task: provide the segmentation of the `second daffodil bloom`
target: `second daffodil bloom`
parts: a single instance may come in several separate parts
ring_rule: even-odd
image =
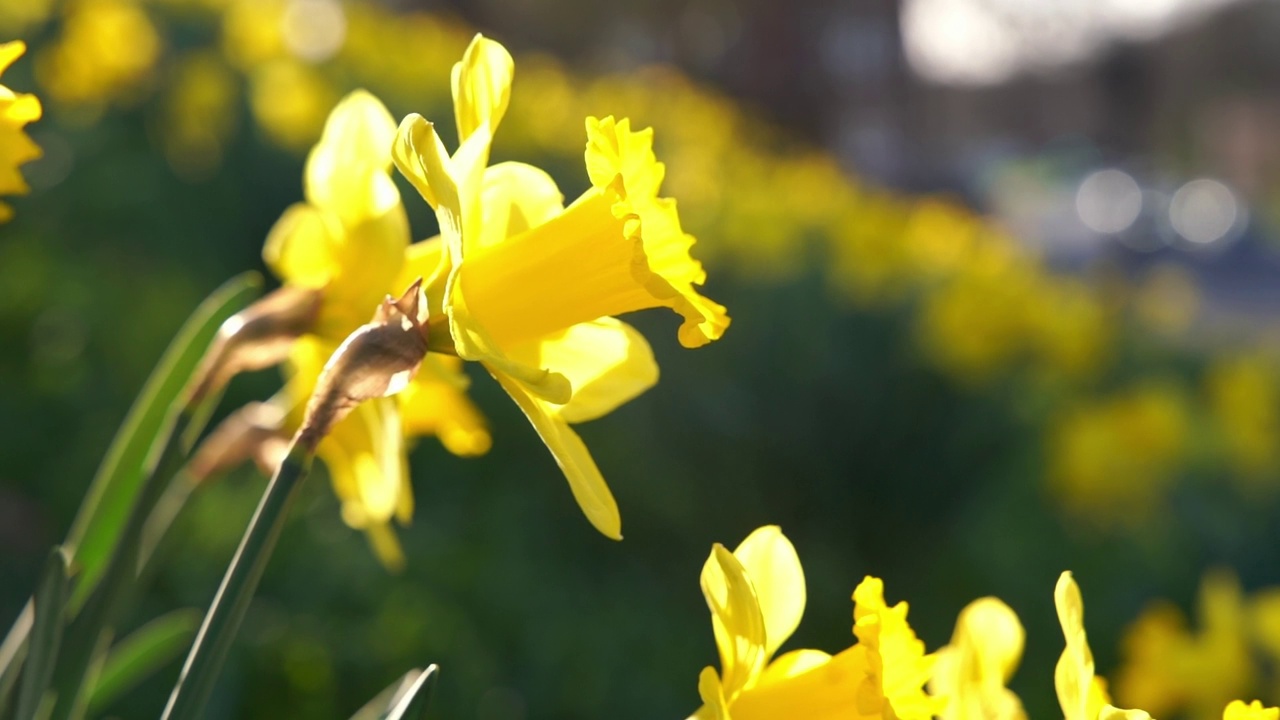
[[[906,622],[907,604],[885,605],[882,581],[868,576],[854,591],[854,632],[859,642],[835,656],[813,649],[794,650],[775,659],[773,655],[799,624],[806,600],[803,572],[793,546],[776,526],[758,528],[732,553],[717,543],[702,572],[702,589],[712,613],[712,627],[721,658],[721,672],[709,667],[702,671],[697,688],[704,704],[692,718],[696,720],[928,720],[940,710],[941,702],[923,693],[935,662]]]
[[[301,419],[302,405],[311,394],[326,362],[346,336],[364,323],[386,295],[399,296],[408,284],[399,282],[409,243],[409,224],[390,171],[395,122],[381,102],[365,91],[356,91],[343,100],[329,116],[322,138],[308,156],[305,173],[305,201],[289,208],[270,232],[263,254],[269,266],[292,288],[311,289],[318,299],[310,333],[297,340],[289,351],[287,395],[294,428]],[[457,358],[430,356],[404,393],[363,403],[337,425],[318,448],[340,498],[344,520],[353,527],[366,530],[380,557],[393,567],[402,560],[389,524],[393,518],[406,522],[412,512],[412,496],[407,475],[403,435],[436,433],[448,449],[461,456],[485,452],[490,440],[482,418],[464,394],[466,381]]]
[[[42,113],[40,101],[33,94],[19,94],[0,84],[0,195],[26,194],[29,188],[19,170],[19,165],[41,157],[41,150],[25,133],[23,126],[40,118]],[[26,45],[21,40],[0,44],[0,75],[26,51]],[[0,223],[12,218],[14,210],[8,205],[0,201]]]
[[[1083,603],[1079,588],[1069,571],[1062,573],[1055,588],[1054,598],[1058,616],[1065,636],[1066,646],[1055,668],[1055,686],[1065,720],[1150,720],[1150,715],[1142,710],[1124,710],[1111,706],[1103,678],[1095,675],[1094,661],[1083,625]]]
[[[571,424],[601,417],[654,385],[659,373],[647,342],[637,331],[612,316],[649,308],[670,307],[684,317],[678,339],[688,348],[718,339],[730,322],[723,307],[697,293],[706,273],[689,252],[695,239],[682,231],[674,201],[657,196],[665,170],[652,153],[652,131],[632,131],[628,120],[587,118],[586,167],[592,186],[567,208],[554,181],[541,169],[513,161],[487,166],[491,139],[507,108],[515,64],[499,43],[477,35],[453,69],[452,79],[459,148],[450,156],[431,123],[415,114],[401,122],[393,152],[394,162],[436,212],[442,235],[412,250],[412,272],[428,278],[433,350],[447,335],[458,357],[482,363],[523,411],[563,469],[576,499],[594,526],[610,538],[622,537],[618,508],[596,464]]]

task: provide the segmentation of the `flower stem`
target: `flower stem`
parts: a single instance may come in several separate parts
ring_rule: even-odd
[[[288,511],[314,458],[314,445],[296,440],[271,480],[203,621],[163,714],[163,720],[186,720],[198,717],[210,697],[217,677],[241,625],[256,589],[281,533]]]

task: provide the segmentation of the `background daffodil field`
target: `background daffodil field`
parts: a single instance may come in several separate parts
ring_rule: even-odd
[[[806,684],[800,666],[900,678],[857,717],[980,717],[944,694],[969,682],[995,717],[1097,717],[1102,706],[1130,717],[1217,719],[1231,700],[1280,705],[1280,108],[1275,92],[1280,6],[1263,0],[1037,3],[1003,0],[546,2],[475,0],[0,0],[0,626],[20,614],[132,402],[184,318],[226,278],[251,268],[314,301],[319,324],[283,351],[284,365],[231,380],[213,422],[257,401],[291,434],[328,355],[391,294],[422,275],[431,353],[403,394],[364,405],[323,444],[204,714],[207,718],[347,718],[407,668],[440,663],[430,718],[769,717],[792,701],[842,709],[843,692]],[[261,495],[265,476],[248,463],[196,485],[122,616],[120,636],[175,608],[202,615]],[[607,224],[653,271],[628,300],[580,290],[561,318],[553,294],[595,276],[593,231]],[[156,717],[177,677],[184,644],[142,684],[94,699],[89,717]],[[555,400],[558,371],[595,392]],[[1054,685],[1060,657],[1075,690]],[[1233,718],[1269,716],[1234,704]]]

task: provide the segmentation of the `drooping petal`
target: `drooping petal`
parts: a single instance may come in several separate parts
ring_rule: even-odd
[[[721,657],[723,695],[731,703],[740,692],[755,682],[766,664],[764,619],[752,581],[738,559],[718,542],[704,565],[701,575],[701,587],[711,613],[713,629]]]
[[[766,639],[765,648],[766,657],[771,657],[799,625],[806,603],[806,588],[802,567],[794,547],[777,526],[765,526],[754,531],[734,550],[734,556],[741,562],[755,589],[763,619]]]
[[[606,317],[594,321],[578,324],[536,343],[513,349],[509,354],[512,359],[529,367],[547,368],[566,377],[573,390],[569,402],[549,409],[567,422],[578,423],[601,417],[652,387],[658,380],[658,367],[646,339],[632,327],[614,318]]]
[[[613,539],[621,539],[620,516],[615,500],[584,443],[565,421],[548,410],[547,403],[529,392],[524,384],[489,367],[490,372],[522,410],[552,454],[568,480],[572,493],[590,522],[603,534]]]
[[[387,522],[394,517],[401,502],[400,495],[406,486],[403,480],[403,447],[398,409],[394,398],[383,398],[362,403],[346,418],[335,425],[329,436],[320,445],[318,453],[328,466],[333,459],[353,475],[354,493],[344,499],[343,517],[352,527],[363,528],[373,523]]]
[[[417,375],[404,391],[398,395],[405,433],[410,436],[435,434],[450,453],[460,456],[473,456],[485,454],[491,446],[491,438],[485,419],[466,394],[467,378],[459,371],[460,359],[431,354],[425,359]]]
[[[329,115],[321,139],[309,154],[305,172],[306,197],[312,204],[335,213],[348,225],[384,214],[399,201],[399,194],[387,173],[391,163],[391,150],[396,130],[395,122],[386,108],[376,97],[363,90],[356,90],[342,100]]]
[[[490,133],[495,132],[508,106],[514,66],[511,56],[501,44],[477,34],[464,53],[462,60],[454,65],[451,78],[455,112],[460,143],[466,142],[481,125],[487,124]]]

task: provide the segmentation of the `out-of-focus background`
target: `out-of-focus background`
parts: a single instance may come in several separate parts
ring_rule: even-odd
[[[1280,702],[1280,367],[1280,42],[1280,4],[1256,0],[856,0],[798,3],[764,0],[349,2],[334,0],[8,0],[0,3],[0,39],[25,38],[31,49],[3,78],[5,85],[40,95],[47,113],[30,131],[46,155],[24,169],[33,189],[0,237],[0,623],[18,614],[48,547],[62,537],[106,445],[171,335],[203,295],[233,273],[259,267],[266,230],[301,193],[302,161],[334,102],[356,86],[375,91],[398,117],[415,111],[450,126],[449,69],[477,29],[506,43],[517,57],[514,96],[493,154],[545,166],[570,198],[585,187],[583,117],[615,113],[654,127],[672,195],[709,271],[708,294],[728,306],[735,321],[722,341],[692,353],[679,349],[669,313],[633,318],[652,341],[663,371],[658,387],[582,431],[621,504],[626,541],[608,542],[586,524],[539,439],[492,382],[476,373],[472,392],[493,424],[494,449],[482,459],[456,459],[428,438],[411,455],[418,514],[403,536],[409,567],[390,575],[341,519],[325,478],[309,481],[207,718],[344,718],[408,667],[437,661],[444,667],[433,713],[440,718],[682,718],[697,707],[697,671],[718,661],[697,577],[713,541],[733,546],[758,525],[777,522],[795,542],[808,576],[808,612],[790,646],[840,650],[852,643],[850,591],[866,573],[885,578],[889,601],[910,600],[912,622],[931,650],[947,642],[956,613],[974,597],[997,594],[1017,610],[1029,631],[1025,657],[1013,683],[1034,718],[1056,714],[1051,668],[1063,644],[1051,603],[1054,578],[1072,568],[1083,588],[1092,647],[1120,705],[1140,705],[1161,717],[1214,717],[1232,696]],[[248,468],[203,490],[179,519],[151,591],[136,601],[131,624],[175,607],[206,607],[264,483]],[[176,665],[102,714],[137,718],[159,713]],[[280,379],[272,371],[236,380],[223,408],[270,396]],[[424,204],[403,184],[416,236],[435,233]]]

